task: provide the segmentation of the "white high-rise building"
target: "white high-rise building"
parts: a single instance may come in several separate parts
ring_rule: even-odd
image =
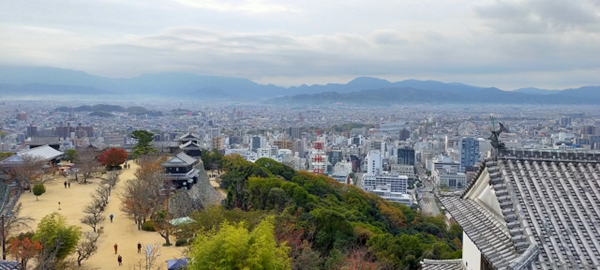
[[[382,173],[382,159],[381,154],[379,150],[373,150],[371,151],[370,151],[367,157],[367,175],[377,175]]]

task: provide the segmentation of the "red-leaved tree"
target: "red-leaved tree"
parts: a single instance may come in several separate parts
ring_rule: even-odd
[[[38,256],[42,250],[42,246],[39,240],[32,241],[28,238],[24,238],[22,241],[17,238],[11,238],[9,244],[9,251],[10,253],[20,265],[20,269],[27,269],[27,264],[29,260],[33,258]]]
[[[110,148],[110,149],[103,151],[98,157],[99,162],[104,166],[109,167],[116,167],[125,162],[128,156],[125,150],[121,148]]]

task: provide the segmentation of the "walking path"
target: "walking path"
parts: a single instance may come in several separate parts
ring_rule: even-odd
[[[129,269],[141,262],[145,262],[145,256],[144,251],[147,244],[158,244],[160,248],[160,255],[156,261],[161,267],[160,269],[167,269],[165,260],[181,258],[185,247],[165,247],[161,246],[165,241],[158,233],[141,231],[137,230],[137,225],[124,213],[119,210],[121,200],[116,196],[125,182],[135,178],[133,174],[138,167],[135,163],[130,162],[130,169],[124,169],[120,176],[120,181],[113,190],[107,208],[104,212],[106,219],[100,226],[104,227],[104,232],[98,241],[99,250],[90,259],[82,263],[83,269]],[[92,231],[91,227],[81,223],[79,219],[84,216],[82,210],[85,205],[91,201],[90,195],[100,183],[100,179],[87,180],[92,184],[79,184],[72,182],[70,188],[64,188],[63,183],[66,178],[60,177],[46,183],[46,193],[39,197],[39,202],[32,193],[24,192],[18,201],[22,203],[21,214],[35,218],[35,224],[31,224],[33,231],[42,217],[53,212],[58,212],[66,216],[69,225],[76,225],[81,227],[83,231]],[[118,246],[118,254],[123,257],[123,266],[118,266],[117,257],[113,247],[116,242]],[[142,242],[143,247],[141,255],[137,253],[137,242]],[[114,220],[111,224],[109,216],[112,212]],[[174,243],[176,238],[172,237],[170,242]],[[59,206],[58,201],[62,210],[58,210]]]

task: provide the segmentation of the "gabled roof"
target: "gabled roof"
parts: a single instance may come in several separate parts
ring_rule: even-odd
[[[15,154],[14,155],[7,158],[1,161],[0,160],[0,165],[6,166],[13,165],[18,165],[22,163],[23,163],[24,159],[19,156],[20,155]]]
[[[178,154],[174,157],[167,161],[163,163],[162,162],[162,166],[184,166],[193,165],[197,160],[193,158],[182,152]]]
[[[22,151],[16,154],[22,157],[25,156],[29,156],[46,160],[50,160],[60,156],[64,154],[63,152],[56,150],[48,145],[45,145],[41,146]]]
[[[198,144],[193,141],[188,141],[188,142],[179,146],[180,149],[192,148],[193,149],[198,149],[201,147]]]
[[[199,139],[199,137],[193,134],[188,132],[188,133],[185,134],[179,137],[179,140],[190,139]]]
[[[514,269],[592,269],[600,269],[600,153],[553,151],[509,150],[500,153],[497,161],[487,160],[483,165],[478,177],[461,196],[441,196],[440,200],[492,265],[498,269],[509,265]],[[472,196],[477,189],[487,185],[493,190],[494,203],[500,208],[502,216],[500,220],[484,202]],[[517,257],[502,255],[501,248],[506,252],[516,252]],[[490,236],[500,238],[494,243]],[[492,229],[497,225],[502,225],[497,230]],[[499,221],[492,226],[494,220]],[[506,241],[507,236],[511,241]]]

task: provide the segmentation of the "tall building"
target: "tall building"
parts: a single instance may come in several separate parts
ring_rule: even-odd
[[[221,136],[221,130],[218,128],[211,128],[210,130],[209,128],[209,133],[208,133],[210,137],[210,138],[219,137]]]
[[[413,148],[407,147],[402,147],[404,148],[399,148],[397,151],[397,164],[406,165],[415,165],[415,151]]]
[[[39,136],[38,131],[38,127],[32,125],[27,127],[26,132],[27,137],[30,137]]]
[[[370,151],[367,157],[367,175],[374,175],[381,174],[382,172],[382,159],[381,154],[379,150],[374,150]]]
[[[399,140],[406,140],[410,139],[410,131],[405,128],[404,127],[401,131],[400,129],[399,136]]]
[[[287,149],[293,151],[295,151],[294,146],[294,142],[286,140],[281,140],[277,141],[274,141],[273,144],[274,145],[278,147],[278,149]]]
[[[290,137],[292,140],[299,139],[301,138],[301,134],[302,128],[300,127],[291,127],[288,129],[288,133]]]
[[[560,122],[560,126],[564,127],[569,126],[571,125],[572,119],[571,117],[567,117],[563,116],[562,118],[561,116]]]
[[[299,140],[299,139],[294,142],[294,151],[298,153],[298,155],[300,158],[304,158],[306,154],[306,150],[305,143],[303,140]]]
[[[335,166],[338,162],[342,161],[343,157],[342,152],[340,149],[334,149],[326,153],[330,164],[333,166]]]
[[[460,159],[460,171],[465,173],[466,167],[471,167],[475,165],[479,160],[479,140],[475,138],[471,137],[464,137],[461,139],[460,146],[461,146],[460,151],[461,158]]]
[[[19,112],[18,114],[17,112],[16,119],[16,120],[23,121],[27,121],[27,114],[24,112]]]
[[[255,149],[261,148],[261,137],[259,136],[256,136],[252,137],[252,150],[257,150]]]
[[[211,140],[211,149],[214,149],[219,150],[219,151],[224,149],[223,137],[212,137]]]

